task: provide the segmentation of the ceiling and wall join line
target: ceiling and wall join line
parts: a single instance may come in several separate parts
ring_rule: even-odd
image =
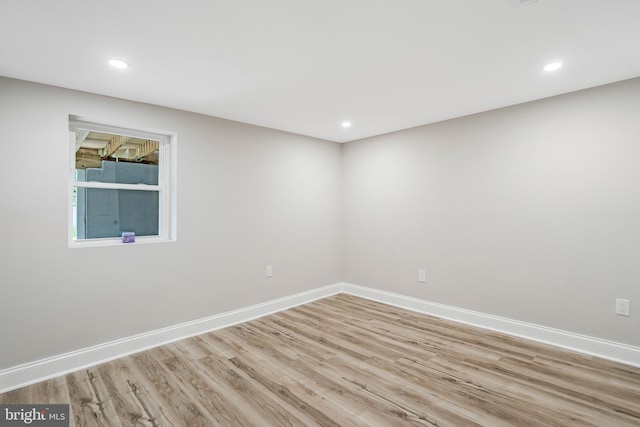
[[[636,262],[640,233],[636,222],[640,201],[634,184],[640,178],[634,162],[638,157],[640,78],[345,144],[339,144],[192,113],[0,77],[0,135],[7,160],[29,154],[34,173],[26,174],[22,162],[6,162],[1,171],[3,199],[0,220],[6,225],[1,245],[12,255],[1,262],[0,341],[6,343],[0,356],[0,369],[344,281],[637,346],[638,317],[633,314],[633,301],[640,300]],[[178,133],[178,242],[168,244],[71,250],[66,247],[68,114],[76,114],[122,126],[172,130]],[[632,317],[624,318],[613,315],[613,298],[622,296],[632,301]],[[427,269],[427,284],[417,283],[417,268]],[[264,266],[274,265],[274,278],[264,279]],[[144,260],[143,267],[129,265],[131,259]]]

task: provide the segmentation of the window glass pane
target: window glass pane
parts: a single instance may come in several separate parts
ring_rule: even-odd
[[[75,134],[76,141],[75,164],[77,181],[86,181],[131,184],[143,184],[158,185],[159,142],[155,140],[137,138],[114,134],[80,129],[76,129]],[[83,170],[87,173],[79,173]]]
[[[142,243],[175,240],[175,207],[173,203],[175,172],[175,160],[171,158],[175,150],[175,133],[170,134],[86,121],[69,115],[70,142],[70,191],[71,209],[70,214],[69,247],[105,246],[121,244],[122,233],[133,233],[137,236],[156,237],[153,239],[141,239]]]
[[[103,189],[75,187],[74,192],[75,198],[73,219],[74,237],[79,240],[101,238],[121,237],[123,232],[135,232],[136,236],[159,236],[159,192],[153,191],[110,189]]]

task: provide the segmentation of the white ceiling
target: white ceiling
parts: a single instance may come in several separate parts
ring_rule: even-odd
[[[0,75],[181,109],[340,142],[348,141],[640,76],[640,0],[215,0],[0,0]],[[131,68],[123,72],[109,67],[105,61],[114,56],[131,62]],[[564,61],[564,67],[554,74],[544,73],[541,67],[554,60]],[[344,119],[354,123],[348,130],[339,126]]]

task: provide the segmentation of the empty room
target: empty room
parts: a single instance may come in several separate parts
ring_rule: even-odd
[[[3,147],[0,258],[0,426],[640,426],[640,29],[639,0],[257,1],[89,1],[1,0],[0,5],[0,141]]]

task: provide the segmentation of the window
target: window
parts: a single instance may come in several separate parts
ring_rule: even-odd
[[[70,117],[70,163],[69,190],[70,196],[69,247],[123,244],[123,233],[135,233],[135,243],[159,242],[175,240],[175,134],[142,131],[89,122]]]

